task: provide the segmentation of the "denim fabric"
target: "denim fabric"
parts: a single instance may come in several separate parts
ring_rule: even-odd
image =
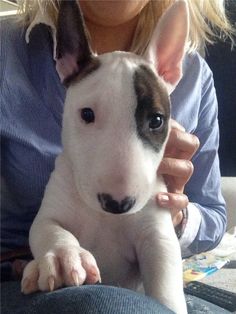
[[[1,284],[1,314],[59,314],[65,313],[82,314],[132,314],[167,314],[174,313],[153,299],[132,291],[125,289],[101,285],[74,287],[66,288],[47,293],[37,293],[26,296],[20,293],[20,282],[7,282]],[[187,295],[186,297],[189,314],[224,314],[231,313],[223,309],[198,298]]]
[[[49,293],[38,293],[27,296],[21,294],[19,282],[9,282],[1,285],[2,295],[2,304],[1,313],[4,314],[56,314],[61,313],[72,314],[99,314],[127,314],[136,313],[138,314],[155,313],[165,314],[174,313],[165,307],[152,299],[129,290],[101,285],[75,287],[65,288]]]

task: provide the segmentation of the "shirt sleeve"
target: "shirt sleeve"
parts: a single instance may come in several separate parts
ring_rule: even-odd
[[[180,243],[183,257],[189,256],[194,254],[213,249],[220,241],[226,229],[226,216],[225,203],[221,193],[221,178],[218,155],[219,139],[218,114],[218,107],[213,78],[212,73],[203,59],[203,66],[201,82],[202,91],[201,98],[201,103],[199,109],[197,126],[194,133],[200,139],[200,148],[192,160],[194,167],[194,173],[187,185],[184,192],[189,196],[190,203],[187,209],[188,217],[186,227],[180,239]]]

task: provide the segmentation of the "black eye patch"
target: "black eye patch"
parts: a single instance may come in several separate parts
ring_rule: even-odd
[[[167,136],[168,132],[168,123],[170,116],[170,102],[169,97],[163,86],[159,83],[158,79],[152,71],[151,69],[144,65],[142,65],[135,71],[133,79],[134,83],[134,87],[137,99],[137,105],[135,113],[135,117],[138,135],[141,139],[145,145],[147,145],[157,152],[161,149],[164,142]]]

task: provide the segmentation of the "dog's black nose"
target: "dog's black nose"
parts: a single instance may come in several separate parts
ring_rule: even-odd
[[[131,197],[127,197],[122,200],[121,202],[114,200],[110,194],[109,194],[102,193],[97,195],[99,201],[103,209],[108,212],[115,214],[120,214],[128,212],[133,206],[134,205],[136,201],[135,198]]]

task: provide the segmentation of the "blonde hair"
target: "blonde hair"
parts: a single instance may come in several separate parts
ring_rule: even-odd
[[[230,38],[233,44],[233,35],[235,32],[226,15],[224,0],[187,0],[189,5],[190,17],[189,49],[191,51],[192,51],[204,48],[206,43],[213,43],[218,38]],[[138,22],[130,48],[131,51],[141,55],[143,54],[149,42],[156,23],[162,14],[175,0],[150,0],[140,13]],[[42,13],[47,12],[47,13],[55,24],[56,22],[60,0],[18,0],[19,6],[20,19],[28,26],[33,20],[39,9]]]

